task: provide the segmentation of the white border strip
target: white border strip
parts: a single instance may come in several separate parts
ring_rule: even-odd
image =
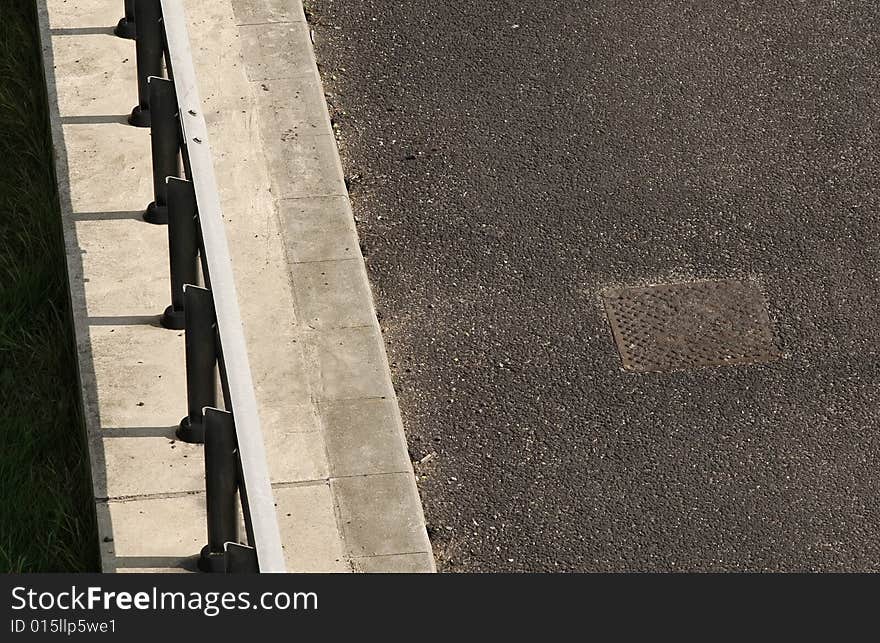
[[[250,515],[255,548],[261,572],[285,572],[285,566],[273,495],[267,468],[265,451],[240,315],[205,121],[201,113],[201,105],[186,27],[187,20],[180,0],[161,0],[164,25],[180,114],[180,120],[189,157],[201,228],[206,261],[214,300],[218,329],[235,423],[243,479]]]

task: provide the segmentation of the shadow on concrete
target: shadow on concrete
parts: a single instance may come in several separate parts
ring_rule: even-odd
[[[115,36],[114,31],[114,27],[92,26],[93,27],[61,28],[49,29],[49,36],[70,36],[93,35],[106,35]]]
[[[65,116],[61,117],[60,121],[62,125],[89,124],[111,124],[111,123],[128,125],[128,114],[124,115],[91,115]]]
[[[121,556],[115,558],[115,569],[106,571],[135,570],[176,569],[182,571],[197,572],[198,555],[183,558],[164,556]]]
[[[88,326],[133,326],[144,325],[156,327],[161,327],[159,315],[132,315],[124,316],[104,316],[88,317]]]
[[[177,440],[176,431],[178,426],[162,427],[114,427],[102,428],[101,433],[103,437],[112,438],[133,438],[162,437],[171,440]]]
[[[143,213],[142,209],[137,211],[120,211],[98,212],[75,212],[70,214],[71,221],[98,221],[121,220],[141,220]]]

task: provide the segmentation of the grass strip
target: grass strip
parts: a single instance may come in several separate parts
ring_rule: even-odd
[[[52,148],[34,0],[5,0],[0,3],[0,572],[45,572],[98,571],[97,540],[81,408],[62,232],[52,157]]]

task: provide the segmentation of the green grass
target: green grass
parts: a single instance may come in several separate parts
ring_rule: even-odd
[[[0,572],[97,571],[97,542],[81,411],[58,201],[56,191],[34,0],[3,0],[0,4]]]

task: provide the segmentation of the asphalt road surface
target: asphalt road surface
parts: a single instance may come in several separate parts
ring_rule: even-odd
[[[880,570],[880,477],[878,215],[879,4],[869,0],[683,1],[315,0],[309,3],[320,63],[339,130],[342,154],[414,460],[422,494],[438,562],[443,571],[798,570]],[[601,299],[608,286],[733,278],[760,286],[784,357],[767,364],[694,368],[664,373],[624,372]]]

